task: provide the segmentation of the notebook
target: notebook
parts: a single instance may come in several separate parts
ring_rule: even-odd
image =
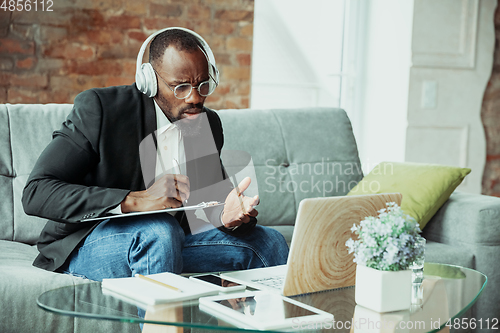
[[[402,195],[398,193],[377,194],[304,199],[300,202],[295,224],[288,260],[286,265],[223,273],[220,277],[230,280],[255,288],[280,293],[285,296],[290,296],[351,286],[355,285],[355,274],[356,266],[353,261],[354,255],[349,253],[345,243],[348,239],[354,236],[351,231],[353,224],[358,223],[368,216],[377,216],[380,209],[386,208],[386,203],[394,202],[401,206]]]
[[[219,293],[217,289],[192,281],[185,277],[175,274],[166,272],[146,276],[146,278],[132,277],[108,279],[103,279],[102,284],[103,292],[108,291],[118,294],[119,298],[128,300],[132,300],[140,304],[151,305],[194,299],[196,299],[202,296],[214,295]],[[166,284],[168,287],[160,284]]]

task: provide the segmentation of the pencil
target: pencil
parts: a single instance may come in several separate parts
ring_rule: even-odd
[[[180,289],[162,282],[155,280],[140,274],[136,274],[135,277],[154,283],[167,288],[171,289],[175,291],[182,292]]]
[[[241,209],[244,215],[246,215],[246,210],[245,210],[243,202],[241,198],[242,194],[241,193],[239,190],[239,188],[237,184],[235,187],[238,197],[240,204]]]
[[[242,212],[245,216],[247,214],[245,209],[244,206],[243,202],[241,198],[242,195],[239,189],[238,183],[235,175],[233,175],[232,178],[233,178],[233,182],[235,185],[235,190],[236,190],[240,205]]]
[[[179,162],[175,159],[173,159],[173,163],[174,165],[175,171],[177,174],[181,174],[181,171]],[[183,204],[187,205],[187,199],[183,201]]]

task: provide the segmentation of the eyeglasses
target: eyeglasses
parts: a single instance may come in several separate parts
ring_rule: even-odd
[[[200,83],[197,87],[193,87],[191,84],[187,83],[180,84],[176,86],[172,89],[172,87],[161,77],[157,71],[153,69],[154,71],[171,91],[173,92],[176,98],[180,99],[184,99],[190,96],[193,88],[196,88],[200,96],[205,97],[211,95],[214,91],[217,85],[211,75],[209,73],[209,80]],[[215,84],[210,84],[210,79],[213,80]]]

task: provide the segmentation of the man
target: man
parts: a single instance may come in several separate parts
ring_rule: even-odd
[[[214,85],[207,54],[196,37],[186,29],[169,29],[155,36],[150,47],[150,61],[156,77],[157,92],[152,99],[141,93],[135,85],[88,90],[75,97],[74,107],[60,130],[54,132],[52,141],[40,156],[27,182],[22,199],[26,213],[49,219],[38,241],[39,254],[33,265],[52,271],[59,271],[100,281],[104,278],[132,276],[136,274],[151,274],[168,271],[177,273],[232,270],[286,264],[288,248],[282,235],[272,229],[256,225],[258,197],[239,196],[239,191],[229,189],[219,157],[223,142],[222,126],[217,113],[203,106],[207,95],[212,94]],[[196,204],[200,201],[223,200],[225,205],[205,210],[206,219],[215,227],[202,232],[192,232],[191,225],[199,225],[197,217],[184,211],[174,215],[163,213],[104,220],[100,223],[81,221],[91,217],[102,216],[110,212],[148,211],[181,206],[188,200]],[[158,158],[148,159],[148,149],[141,149],[152,136],[158,149]],[[207,154],[204,149],[208,134],[215,149],[215,154]],[[239,184],[241,193],[250,185],[248,177]],[[152,167],[155,175],[152,182],[144,178]],[[161,150],[158,140],[163,134],[166,144]],[[161,155],[167,151],[173,155],[165,160]]]

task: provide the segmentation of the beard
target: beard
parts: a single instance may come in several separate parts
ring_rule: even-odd
[[[193,117],[183,118],[175,122],[175,125],[178,127],[181,132],[182,136],[188,137],[192,137],[200,134],[201,133],[202,123],[203,114],[201,109],[200,113],[195,116],[197,117]]]
[[[177,117],[174,116],[172,112],[172,106],[170,102],[163,96],[161,94],[157,94],[157,103],[167,118],[171,123],[176,125],[180,130],[183,136],[191,137],[197,135],[201,132],[202,121],[203,103],[195,104],[189,104],[181,108]],[[188,111],[194,111],[198,112],[197,117],[182,117],[183,114],[190,115],[185,113]]]

